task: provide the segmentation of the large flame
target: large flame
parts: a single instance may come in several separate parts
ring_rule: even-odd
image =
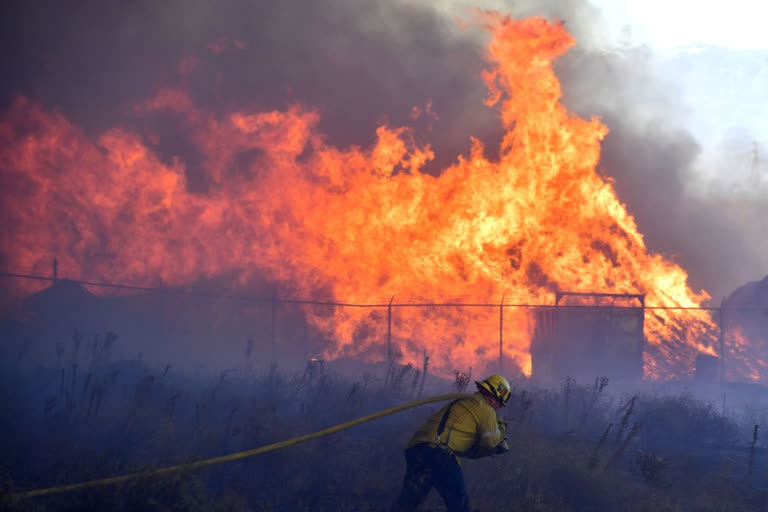
[[[244,283],[255,275],[267,276],[295,297],[329,298],[352,303],[453,301],[553,303],[555,290],[646,294],[649,306],[697,307],[710,297],[690,290],[684,269],[647,249],[635,223],[609,181],[596,174],[601,142],[608,130],[598,119],[584,120],[565,111],[552,62],[575,43],[561,25],[537,18],[519,21],[488,14],[486,21],[492,37],[488,47],[489,68],[483,77],[490,90],[488,105],[498,109],[505,131],[498,160],[485,157],[483,143],[471,138],[471,154],[436,175],[420,172],[433,155],[429,145],[418,145],[410,128],[379,126],[372,147],[333,148],[317,129],[318,113],[298,105],[286,111],[238,112],[220,118],[202,109],[182,87],[165,89],[132,111],[140,117],[173,112],[196,142],[210,186],[205,194],[189,191],[183,159],[167,164],[152,149],[152,133],[133,133],[117,127],[92,140],[61,114],[22,97],[16,100],[0,124],[1,161],[4,185],[2,246],[8,268],[47,272],[53,254],[69,276],[125,282],[177,285],[226,273],[237,274]],[[499,308],[399,308],[393,314],[392,339],[406,362],[419,360],[426,349],[435,369],[478,367],[498,356]],[[680,377],[691,371],[696,353],[711,352],[713,322],[703,310],[650,310],[644,323],[650,347],[645,356],[645,375],[655,378]],[[332,341],[326,357],[349,355],[382,360],[387,332],[386,309],[333,308],[308,313],[308,320]],[[530,318],[525,309],[504,310],[504,355],[530,374]]]
[[[758,348],[765,349],[768,344],[768,340],[765,336],[755,337],[747,337],[742,326],[738,325],[727,330],[726,336],[728,349],[726,350],[725,361],[726,378],[730,380],[740,380],[745,378],[753,382],[764,382],[768,374],[768,363],[757,355]]]

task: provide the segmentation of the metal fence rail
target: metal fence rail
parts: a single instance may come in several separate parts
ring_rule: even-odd
[[[694,310],[711,312],[712,319],[718,326],[718,331],[721,372],[725,371],[724,364],[729,348],[725,312],[747,315],[751,312],[768,315],[768,308],[753,306],[701,306],[697,307],[681,306],[670,306],[646,304],[644,296],[634,294],[639,305],[623,304],[602,305],[598,304],[561,304],[561,300],[572,295],[584,295],[573,292],[557,292],[554,303],[546,304],[522,302],[507,302],[504,297],[498,302],[396,302],[394,296],[387,302],[358,303],[310,298],[293,298],[281,297],[274,290],[268,295],[248,295],[211,292],[161,286],[145,286],[129,284],[75,279],[65,279],[69,282],[84,286],[162,294],[194,296],[203,298],[239,301],[270,306],[270,334],[274,352],[276,352],[276,321],[279,305],[319,306],[372,309],[387,309],[386,349],[387,359],[391,365],[395,358],[392,341],[393,308],[498,308],[498,347],[499,369],[503,371],[504,351],[504,310],[508,308],[528,309],[533,312],[554,308],[582,309],[593,310],[602,308],[615,310],[626,309],[638,309],[644,312],[658,310]],[[48,276],[15,272],[0,272],[0,277],[41,281],[55,283],[63,278],[59,276],[57,263],[54,259],[52,274]],[[619,297],[619,294],[598,293],[593,295],[603,298]]]

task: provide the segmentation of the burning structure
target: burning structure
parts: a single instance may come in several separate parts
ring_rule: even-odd
[[[768,275],[760,281],[749,282],[732,293],[722,304],[720,321],[724,332],[723,340],[725,356],[722,368],[725,380],[746,380],[765,384],[765,377],[768,372],[768,364],[765,360],[765,354],[768,349]]]
[[[644,329],[644,296],[639,294],[577,293],[557,292],[555,306],[536,311],[536,323],[531,346],[533,376],[538,380],[557,382],[567,375],[583,382],[602,376],[621,382],[638,382],[643,375]]]

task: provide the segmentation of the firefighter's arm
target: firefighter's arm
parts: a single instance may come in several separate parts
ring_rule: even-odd
[[[497,421],[495,416],[490,415],[478,424],[477,435],[477,441],[470,454],[465,455],[469,458],[474,459],[490,456],[499,453],[499,448],[502,444],[506,444],[504,438],[506,431],[506,425]]]
[[[502,421],[498,421],[496,415],[489,415],[479,424],[478,433],[479,438],[478,443],[479,447],[493,450],[505,439],[506,433],[506,423]]]
[[[496,446],[494,450],[494,454],[502,454],[507,453],[510,449],[506,439],[507,428],[507,424],[505,419],[501,415],[497,413],[497,422],[499,429],[503,434],[503,438],[501,442]]]

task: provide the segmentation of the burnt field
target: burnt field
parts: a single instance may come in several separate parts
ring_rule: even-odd
[[[420,369],[398,365],[387,370],[344,377],[329,364],[308,363],[305,368],[284,368],[256,363],[214,373],[181,371],[171,364],[155,368],[139,359],[111,358],[110,351],[117,338],[108,333],[85,340],[77,337],[55,347],[58,363],[41,366],[17,354],[3,354],[0,471],[4,510],[149,510],[360,511],[387,510],[399,490],[405,466],[402,451],[412,432],[438,404],[425,406],[270,453],[200,469],[47,496],[15,499],[14,492],[98,479],[237,452],[303,435],[420,397],[473,389],[474,376],[459,371],[453,381],[429,377],[423,387]],[[755,426],[765,419],[758,409],[732,406],[724,417],[720,404],[701,401],[687,392],[663,394],[646,390],[635,393],[612,391],[611,381],[578,382],[564,376],[561,387],[540,389],[525,381],[516,382],[514,395],[504,413],[510,427],[510,454],[463,463],[473,508],[479,510],[629,510],[710,511],[765,510],[768,505],[768,459]],[[434,490],[422,510],[444,510]]]

